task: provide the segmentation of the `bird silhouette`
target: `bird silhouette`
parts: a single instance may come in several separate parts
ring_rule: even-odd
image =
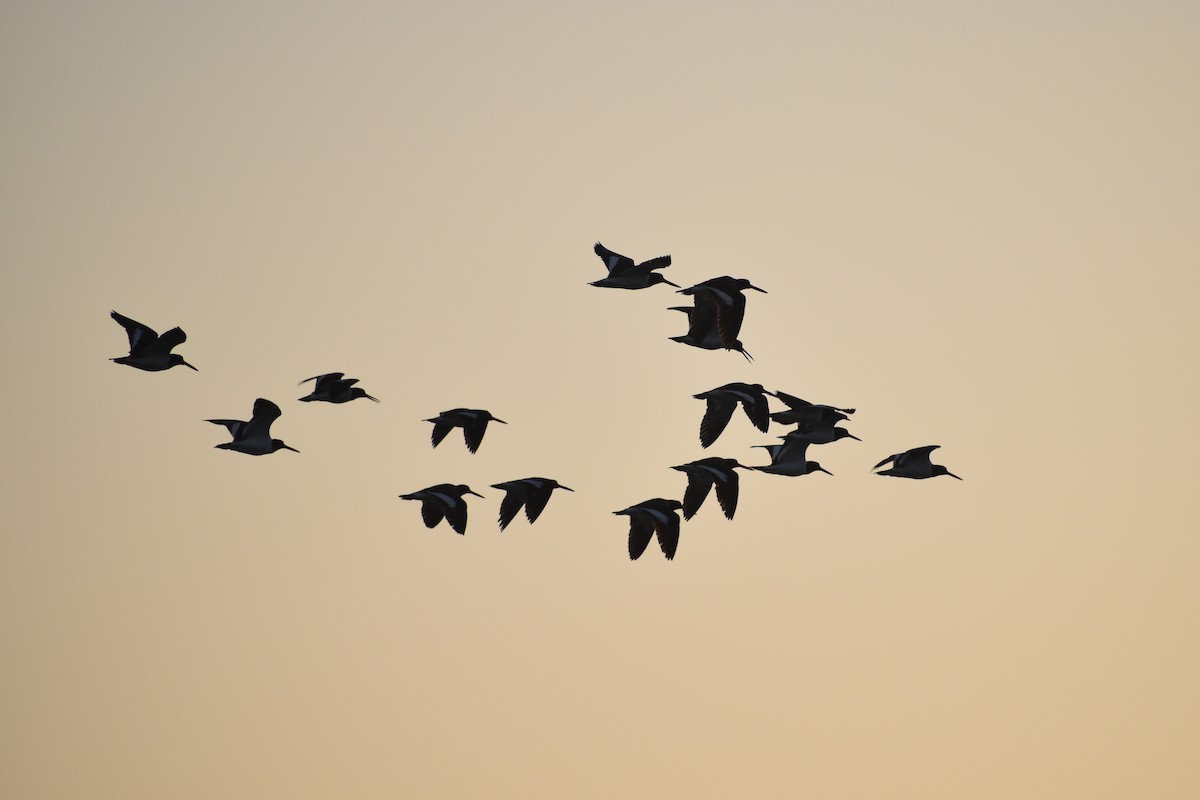
[[[286,449],[295,452],[299,451],[285,444],[282,440],[270,438],[270,428],[273,422],[281,416],[280,408],[270,400],[259,398],[254,402],[252,416],[249,421],[222,419],[209,419],[204,421],[225,426],[232,437],[232,441],[216,445],[215,447],[257,456],[273,453],[281,449]]]
[[[674,341],[701,349],[712,350],[726,349],[740,353],[748,361],[753,362],[753,357],[745,349],[741,341],[736,339],[728,346],[723,342],[717,329],[717,310],[710,304],[680,307],[671,307],[667,310],[686,312],[689,322],[688,334],[668,338]]]
[[[929,445],[911,449],[902,453],[892,455],[882,460],[871,469],[877,469],[885,464],[892,463],[892,468],[874,473],[878,475],[915,479],[924,479],[946,475],[962,481],[962,478],[949,471],[945,466],[932,464],[931,459],[932,450],[939,449],[940,445]]]
[[[674,287],[679,287],[654,270],[671,266],[671,255],[665,255],[637,264],[630,258],[607,249],[598,241],[594,247],[594,251],[604,262],[608,273],[605,278],[591,282],[592,286],[635,290],[644,288],[661,283]]]
[[[488,410],[457,408],[441,412],[434,418],[424,420],[435,424],[431,436],[432,446],[436,447],[455,426],[463,429],[464,440],[469,451],[473,454],[478,450],[490,421],[507,424],[504,420],[494,417]]]
[[[807,460],[806,451],[809,446],[808,442],[793,439],[782,444],[768,445],[754,445],[768,450],[772,460],[769,465],[748,467],[752,469],[765,473],[796,477],[819,471],[832,475],[817,462]]]
[[[768,293],[746,279],[720,276],[680,290],[679,293],[692,296],[697,309],[704,309],[715,316],[717,330],[723,346],[729,349],[734,349],[744,318],[746,300],[742,292],[748,289]]]
[[[366,393],[362,388],[353,386],[359,379],[347,379],[343,377],[344,373],[336,372],[312,377],[301,381],[298,386],[315,380],[315,386],[310,394],[298,399],[303,402],[326,402],[338,404],[345,403],[360,398],[366,398],[378,403],[378,399]]]
[[[438,484],[412,493],[399,495],[400,499],[420,501],[422,519],[427,528],[434,528],[444,518],[456,533],[464,536],[468,519],[468,510],[464,495],[468,494],[483,497],[466,485]]]
[[[696,399],[706,400],[706,411],[701,421],[699,437],[702,447],[706,448],[712,445],[726,428],[739,402],[747,417],[761,432],[766,432],[770,423],[769,409],[766,397],[768,393],[761,384],[751,384],[734,382],[694,395]]]
[[[181,364],[197,372],[198,370],[180,355],[171,353],[172,349],[186,341],[187,336],[181,328],[175,327],[167,331],[160,336],[152,328],[120,314],[114,310],[109,315],[125,329],[128,336],[130,352],[128,356],[123,356],[110,359],[114,362],[146,371],[162,371]]]
[[[554,489],[558,488],[573,492],[571,488],[559,484],[556,480],[538,477],[534,477],[493,484],[492,487],[505,491],[505,496],[501,503],[498,521],[502,532],[516,516],[523,506],[530,525],[536,521],[546,506]]]
[[[650,541],[656,534],[661,549],[667,560],[673,560],[678,545],[680,522],[678,511],[683,505],[678,500],[655,498],[612,513],[629,517],[630,523],[628,542],[629,559],[636,560],[642,555]]]
[[[781,424],[813,425],[820,424],[827,424],[831,426],[837,422],[849,419],[848,415],[855,413],[855,408],[838,408],[827,405],[814,404],[800,398],[777,390],[773,395],[786,404],[789,408],[784,411],[775,412],[770,415],[772,421]]]
[[[688,480],[682,503],[683,520],[690,520],[699,510],[710,491],[714,487],[718,503],[727,519],[733,519],[737,507],[739,492],[739,477],[734,469],[746,467],[734,459],[709,457],[671,468],[686,473]]]

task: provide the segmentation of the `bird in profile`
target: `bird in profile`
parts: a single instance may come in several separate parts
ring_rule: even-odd
[[[315,385],[312,392],[299,400],[303,402],[326,402],[339,404],[348,402],[360,398],[366,398],[378,403],[378,399],[368,394],[362,388],[353,386],[359,379],[345,379],[343,373],[336,372],[316,376],[301,381],[298,385],[315,381]]]
[[[778,438],[790,441],[804,442],[808,444],[828,444],[844,438],[849,438],[859,441],[863,441],[844,428],[836,427],[831,423],[813,423],[801,425],[786,435]]]
[[[932,450],[939,449],[940,445],[927,445],[889,456],[871,468],[876,469],[890,462],[893,467],[874,473],[878,475],[915,479],[926,479],[946,474],[961,481],[962,478],[949,471],[945,466],[932,464],[931,459]]]
[[[628,552],[631,560],[637,560],[645,550],[652,538],[657,534],[659,545],[667,560],[673,560],[678,545],[680,524],[678,510],[683,506],[679,501],[660,498],[655,498],[611,513],[630,517],[630,525],[628,544]]]
[[[536,521],[546,506],[554,489],[558,488],[573,492],[574,490],[560,484],[555,480],[541,477],[534,477],[493,484],[493,488],[505,491],[505,496],[501,503],[498,521],[502,532],[516,516],[523,506],[530,525]]]
[[[148,326],[120,314],[114,310],[110,316],[125,329],[128,336],[130,351],[129,355],[110,359],[114,362],[146,371],[162,371],[181,364],[198,372],[194,366],[184,360],[182,356],[170,352],[173,348],[185,342],[188,337],[181,328],[175,327],[160,335]]]
[[[739,477],[736,472],[735,468],[747,468],[734,459],[709,457],[671,468],[686,473],[688,480],[682,503],[683,520],[690,520],[699,510],[710,491],[714,486],[717,500],[726,518],[732,520],[737,507],[739,492]]]
[[[723,343],[717,329],[715,308],[701,305],[686,307],[672,307],[668,309],[686,313],[690,322],[687,335],[669,337],[671,340],[702,349],[711,350],[727,349],[740,353],[747,361],[752,362],[754,358],[745,349],[741,341],[736,339],[728,346]]]
[[[257,456],[273,453],[281,449],[299,452],[279,439],[273,439],[270,435],[271,424],[281,416],[280,408],[270,400],[260,398],[255,400],[251,419],[247,421],[220,419],[210,419],[205,421],[225,426],[233,438],[230,442],[219,444],[214,447]]]
[[[806,454],[809,443],[796,439],[788,440],[782,444],[768,445],[754,445],[767,449],[772,459],[770,465],[748,467],[761,472],[794,477],[806,475],[818,471],[832,475],[817,462],[808,460]]]
[[[729,349],[736,349],[734,345],[738,338],[744,317],[746,300],[742,292],[748,288],[764,293],[768,293],[746,279],[720,276],[680,290],[679,293],[692,296],[696,309],[704,311],[704,316],[712,315],[715,321],[718,334],[723,346]]]
[[[432,446],[436,448],[439,444],[454,427],[462,427],[466,445],[470,452],[474,453],[478,450],[490,421],[507,424],[504,420],[494,417],[488,410],[476,409],[456,408],[439,413],[435,418],[424,420],[435,424],[431,436]]]
[[[465,485],[438,484],[412,493],[399,495],[400,499],[421,501],[421,516],[427,528],[434,528],[444,518],[455,532],[461,535],[465,534],[468,517],[468,512],[465,495],[470,494],[479,497],[483,497]]]
[[[827,425],[831,426],[842,420],[847,420],[856,410],[852,408],[838,408],[827,405],[815,404],[783,392],[779,391],[772,394],[788,406],[786,411],[773,412],[770,416],[771,420],[780,424],[815,425]]]
[[[734,382],[694,395],[696,399],[706,400],[707,408],[701,422],[699,438],[703,448],[707,448],[714,443],[727,426],[739,402],[746,415],[758,430],[766,432],[770,423],[769,407],[766,398],[767,392],[761,384],[751,384]]]
[[[661,283],[674,287],[679,287],[654,270],[668,267],[671,263],[670,255],[660,256],[636,265],[631,258],[609,250],[598,241],[594,247],[594,251],[604,262],[608,272],[607,277],[590,283],[589,285],[600,287],[628,289],[632,290],[645,288]]]

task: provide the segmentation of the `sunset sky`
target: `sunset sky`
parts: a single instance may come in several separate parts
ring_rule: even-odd
[[[1200,4],[1180,2],[457,2],[15,2],[0,5],[0,259],[4,265],[0,338],[7,374],[0,544],[0,798],[230,799],[817,797],[826,800],[1188,800],[1200,796],[1200,531],[1195,457],[1200,389]],[[743,473],[737,518],[727,522],[712,499],[683,527],[677,559],[627,559],[625,506],[653,497],[681,497],[686,478],[669,467],[710,455],[761,465],[781,429],[759,434],[739,411],[714,447],[700,449],[698,393],[737,380],[856,410],[847,439],[809,451],[834,476]],[[723,274],[753,280],[741,340],[756,359],[680,346],[682,297],[663,285],[635,292],[588,287],[604,274],[595,241],[640,260],[670,253],[666,278],[685,286]],[[129,351],[112,309],[158,329],[184,328],[183,355],[200,371],[143,372],[108,361]],[[205,418],[247,419],[258,396],[283,408],[272,432],[300,451],[253,457],[214,448],[229,437]],[[565,483],[536,524],[497,529],[498,482],[539,474]],[[418,505],[397,496],[445,481],[474,488],[466,536],[422,526]],[[502,419],[472,456],[457,432],[433,450],[427,418],[452,407],[486,408]],[[880,479],[869,467],[890,454],[925,444],[964,481]],[[305,405],[300,379],[338,370],[382,401]]]

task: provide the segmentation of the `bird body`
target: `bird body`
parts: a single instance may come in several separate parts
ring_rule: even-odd
[[[605,278],[591,282],[592,286],[633,290],[646,288],[661,283],[678,288],[677,284],[671,282],[654,270],[668,267],[671,263],[671,255],[665,255],[637,264],[630,258],[605,248],[601,243],[597,242],[594,247],[594,251],[604,262],[608,273]]]
[[[764,293],[768,292],[752,284],[748,279],[720,276],[680,290],[679,293],[692,296],[699,315],[706,319],[711,316],[723,347],[734,350],[744,318],[746,300],[742,292],[748,288]]]
[[[946,474],[961,481],[962,478],[949,471],[945,466],[932,464],[931,459],[932,450],[939,449],[939,445],[930,445],[911,449],[902,453],[892,455],[882,460],[871,469],[876,469],[890,462],[892,467],[874,474],[879,475],[915,479],[926,479]]]
[[[772,394],[789,406],[787,411],[774,412],[770,416],[772,420],[780,424],[814,425],[823,424],[833,425],[842,420],[847,420],[849,415],[856,411],[852,408],[838,408],[826,405],[814,404],[802,399],[783,392],[778,391]]]
[[[198,371],[194,366],[185,361],[181,355],[170,353],[173,348],[185,342],[187,338],[186,334],[179,326],[164,332],[161,336],[148,326],[120,314],[114,310],[109,315],[125,329],[128,337],[130,352],[128,356],[112,358],[114,362],[146,371],[163,371],[179,365],[186,366],[194,371]]]
[[[353,386],[359,379],[344,379],[344,373],[336,372],[316,376],[301,381],[299,385],[309,382],[316,381],[312,392],[308,395],[298,399],[303,402],[326,402],[340,404],[364,397],[378,403],[378,399],[366,393],[362,388]]]
[[[844,428],[836,427],[832,424],[807,424],[800,426],[795,430],[779,438],[791,441],[804,442],[808,444],[828,444],[844,438],[849,438],[862,441]]]
[[[710,489],[714,488],[718,503],[727,519],[732,519],[736,510],[739,492],[739,477],[734,469],[745,467],[733,459],[711,457],[672,467],[673,469],[686,473],[688,477],[688,484],[684,494],[682,505],[683,519],[688,521],[695,515],[709,494]]]
[[[436,448],[439,444],[454,427],[462,427],[465,444],[471,453],[475,453],[478,449],[490,421],[508,424],[503,420],[494,417],[488,410],[457,408],[441,412],[437,417],[425,420],[435,424],[431,436],[432,446]]]
[[[470,494],[483,497],[465,485],[439,484],[411,493],[399,495],[400,499],[420,501],[422,518],[427,528],[433,528],[444,519],[456,533],[464,536],[468,519],[468,513],[465,495]]]
[[[505,491],[505,496],[501,503],[498,522],[502,532],[514,518],[523,506],[530,525],[536,521],[546,506],[554,489],[558,488],[573,492],[574,490],[560,484],[552,479],[533,477],[494,484],[493,487]]]
[[[205,421],[225,426],[233,439],[229,442],[215,445],[219,449],[225,449],[256,456],[270,454],[282,449],[299,452],[279,439],[273,439],[270,435],[271,424],[282,415],[276,404],[266,399],[260,398],[255,400],[251,419],[246,421],[223,419],[210,419]]]
[[[777,445],[754,445],[768,450],[772,460],[770,465],[749,467],[758,471],[773,474],[796,477],[819,471],[832,475],[817,462],[807,460],[806,453],[809,443],[804,441],[794,439]]]
[[[659,545],[667,560],[673,560],[678,545],[680,522],[678,511],[683,505],[679,501],[660,498],[655,498],[612,513],[628,516],[630,520],[630,527],[628,541],[629,558],[634,561],[640,557],[653,537],[657,534]]]
[[[696,399],[706,400],[707,408],[700,427],[700,440],[702,447],[706,448],[713,444],[725,429],[739,403],[750,420],[760,431],[767,432],[770,421],[769,409],[766,397],[768,393],[761,384],[751,384],[734,382],[694,395]]]
[[[715,309],[709,307],[695,307],[672,307],[668,309],[684,312],[688,315],[689,329],[686,335],[669,337],[671,340],[702,349],[711,350],[727,349],[740,353],[748,361],[753,361],[753,357],[746,351],[740,340],[734,339],[728,346],[723,342],[717,329]]]

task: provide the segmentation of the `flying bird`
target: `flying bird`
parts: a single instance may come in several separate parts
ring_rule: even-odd
[[[694,395],[693,398],[705,400],[707,405],[705,414],[701,422],[699,438],[703,449],[711,446],[726,428],[739,402],[746,415],[759,431],[766,432],[770,422],[769,409],[766,397],[768,393],[761,384],[751,384],[734,382]]]
[[[273,439],[270,435],[271,424],[281,416],[280,408],[270,400],[259,398],[254,403],[251,420],[247,421],[220,419],[210,419],[205,421],[225,426],[233,438],[230,442],[219,444],[214,447],[257,456],[273,453],[281,449],[299,452],[279,439]]]
[[[801,425],[795,430],[779,438],[789,441],[804,442],[808,444],[828,444],[844,438],[849,438],[859,441],[863,441],[844,428],[836,427],[831,423],[827,424],[814,423]]]
[[[468,510],[464,495],[468,494],[483,497],[465,485],[438,484],[412,493],[399,495],[400,499],[421,501],[421,516],[427,528],[435,528],[444,518],[455,532],[461,535],[465,534],[468,517]]]
[[[827,405],[815,404],[783,392],[778,391],[772,394],[788,406],[788,410],[775,412],[770,415],[772,420],[780,424],[814,425],[821,424],[833,425],[840,421],[848,419],[848,415],[855,413],[855,408],[838,408]]]
[[[911,449],[902,453],[890,455],[871,468],[876,469],[891,462],[891,468],[875,473],[879,475],[904,478],[919,479],[926,479],[946,474],[961,481],[962,478],[949,471],[945,466],[932,464],[931,459],[932,450],[939,449],[940,445],[931,445]]]
[[[148,326],[120,314],[114,310],[110,316],[125,329],[128,336],[130,351],[129,355],[110,359],[114,362],[147,371],[162,371],[181,364],[198,372],[195,367],[184,360],[182,356],[170,352],[173,348],[185,342],[188,337],[181,328],[175,327],[160,335]]]
[[[660,498],[655,498],[612,513],[629,517],[630,523],[628,542],[629,559],[635,560],[640,557],[656,533],[659,545],[666,558],[672,560],[678,547],[680,523],[678,511],[683,505],[679,501]]]
[[[635,290],[644,288],[661,283],[680,288],[653,270],[669,267],[671,263],[670,255],[660,256],[636,265],[631,258],[609,250],[597,241],[593,250],[604,262],[608,273],[607,277],[590,283],[592,286]]]
[[[808,442],[793,439],[782,444],[768,445],[754,445],[766,449],[772,458],[770,465],[748,467],[761,472],[794,477],[806,475],[818,471],[832,475],[817,462],[807,460],[806,451],[809,446]]]
[[[745,349],[741,341],[736,339],[728,346],[723,343],[717,329],[716,323],[717,319],[715,307],[698,305],[689,307],[672,307],[667,310],[686,312],[689,322],[689,327],[687,335],[669,337],[671,340],[702,349],[711,350],[726,349],[741,353],[747,361],[753,362],[753,358]]]
[[[312,392],[299,400],[305,402],[326,402],[340,404],[364,397],[378,403],[378,399],[366,393],[362,388],[353,386],[359,379],[344,379],[344,373],[336,372],[312,377],[301,381],[299,385],[309,382],[316,381]]]
[[[457,408],[441,412],[434,418],[424,420],[435,424],[431,436],[432,446],[436,448],[439,444],[454,427],[462,427],[465,444],[471,453],[475,453],[480,445],[490,421],[507,424],[504,420],[494,417],[488,410]]]
[[[491,486],[506,492],[500,506],[499,517],[499,527],[502,532],[524,506],[525,514],[530,524],[536,521],[546,506],[554,489],[558,488],[573,492],[571,488],[562,485],[552,479],[534,477],[499,483]]]
[[[672,467],[673,469],[686,473],[688,480],[682,503],[683,520],[690,520],[697,512],[714,486],[717,500],[726,518],[732,520],[737,506],[739,491],[739,477],[736,472],[735,468],[747,468],[733,459],[711,457]]]
[[[693,296],[695,307],[714,316],[719,337],[725,348],[733,349],[739,335],[744,317],[746,301],[743,291],[749,289],[767,293],[746,279],[720,276],[680,290],[679,293]]]

